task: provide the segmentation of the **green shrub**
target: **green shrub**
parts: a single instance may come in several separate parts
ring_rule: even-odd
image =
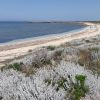
[[[84,40],[88,43],[90,43],[90,40]]]
[[[94,52],[98,52],[99,50],[99,48],[97,47],[93,47],[95,48],[89,48],[90,51]]]
[[[86,94],[89,90],[88,86],[85,85],[86,76],[82,75],[77,75],[75,76],[76,84],[75,82],[72,90],[71,93],[71,99],[74,100],[79,100],[86,95]]]
[[[21,64],[17,63],[13,63],[13,64],[8,65],[8,69],[13,68],[14,70],[21,71]]]
[[[84,87],[85,82],[86,78],[86,76],[82,75],[76,75],[75,78],[77,82],[77,84],[81,86],[82,87]]]
[[[47,49],[53,51],[51,50],[55,50],[56,47],[54,46],[48,46]]]

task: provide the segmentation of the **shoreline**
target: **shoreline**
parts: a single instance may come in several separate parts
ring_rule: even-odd
[[[0,43],[0,46],[13,45],[19,44],[25,42],[29,42],[33,41],[31,42],[36,41],[42,39],[55,38],[61,38],[61,37],[75,34],[81,32],[85,30],[87,30],[88,26],[86,26],[86,27],[78,29],[77,29],[70,31],[56,34],[52,34],[40,36],[27,38],[23,39],[19,39],[13,40],[8,42]]]
[[[84,27],[82,27],[70,30],[67,31],[67,30],[63,32],[56,33],[44,35],[37,36],[33,36],[20,39],[16,39],[8,41],[2,42],[1,41],[0,46],[3,45],[9,45],[16,44],[24,42],[31,41],[32,39],[32,42],[34,38],[34,40],[38,40],[50,37],[50,38],[53,37],[59,36],[57,37],[64,35],[69,34],[73,32],[78,32],[76,31],[82,30],[88,26],[82,22],[58,22],[61,23],[67,23],[68,25],[68,23],[72,24],[70,23],[74,24],[75,23],[80,25]],[[47,22],[37,22],[40,23],[49,23]],[[51,23],[59,23],[57,22],[48,22]],[[27,23],[27,22],[26,21],[26,23]],[[33,21],[33,23],[34,23],[34,22]]]
[[[0,43],[0,66],[3,66],[5,61],[12,59],[28,54],[28,51],[31,50],[32,50],[39,47],[53,45],[57,46],[62,44],[66,42],[73,41],[71,40],[86,38],[97,35],[98,34],[100,34],[100,25],[96,24],[88,23],[83,23],[87,25],[88,26],[79,31],[73,32],[75,33],[71,32],[67,32],[69,34],[66,34],[66,31],[64,34],[62,34],[58,35],[60,34],[55,35],[55,33],[53,37],[53,35],[45,37],[45,35],[43,38],[39,38],[35,40],[30,40],[32,39],[26,40],[28,41],[23,40],[18,43],[18,41],[16,44],[16,40],[14,44],[11,44],[9,43],[5,45],[3,44],[1,45]]]

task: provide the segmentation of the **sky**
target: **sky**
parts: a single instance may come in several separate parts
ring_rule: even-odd
[[[52,20],[59,21],[73,21],[96,20],[100,20],[100,0],[0,0],[0,21],[49,21],[47,20],[52,21]]]

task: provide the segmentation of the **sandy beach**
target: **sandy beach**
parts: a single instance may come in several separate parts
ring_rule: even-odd
[[[39,47],[53,45],[57,46],[66,42],[73,41],[71,40],[86,38],[97,35],[98,34],[100,34],[100,26],[99,24],[85,23],[87,26],[86,28],[80,31],[78,31],[72,34],[70,33],[71,34],[67,34],[63,35],[65,34],[58,36],[54,36],[38,39],[34,40],[30,39],[32,40],[27,40],[14,43],[2,44],[0,44],[0,66],[4,66],[5,62],[6,61],[19,57],[25,55],[29,53],[29,52],[27,51],[32,50]]]

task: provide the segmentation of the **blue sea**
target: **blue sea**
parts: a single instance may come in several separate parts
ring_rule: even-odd
[[[42,36],[56,34],[67,32],[83,28],[85,27],[84,25],[77,23],[61,22],[31,22],[33,23],[29,22],[0,22],[0,43],[4,43],[9,42],[14,40],[23,39],[29,38]]]

